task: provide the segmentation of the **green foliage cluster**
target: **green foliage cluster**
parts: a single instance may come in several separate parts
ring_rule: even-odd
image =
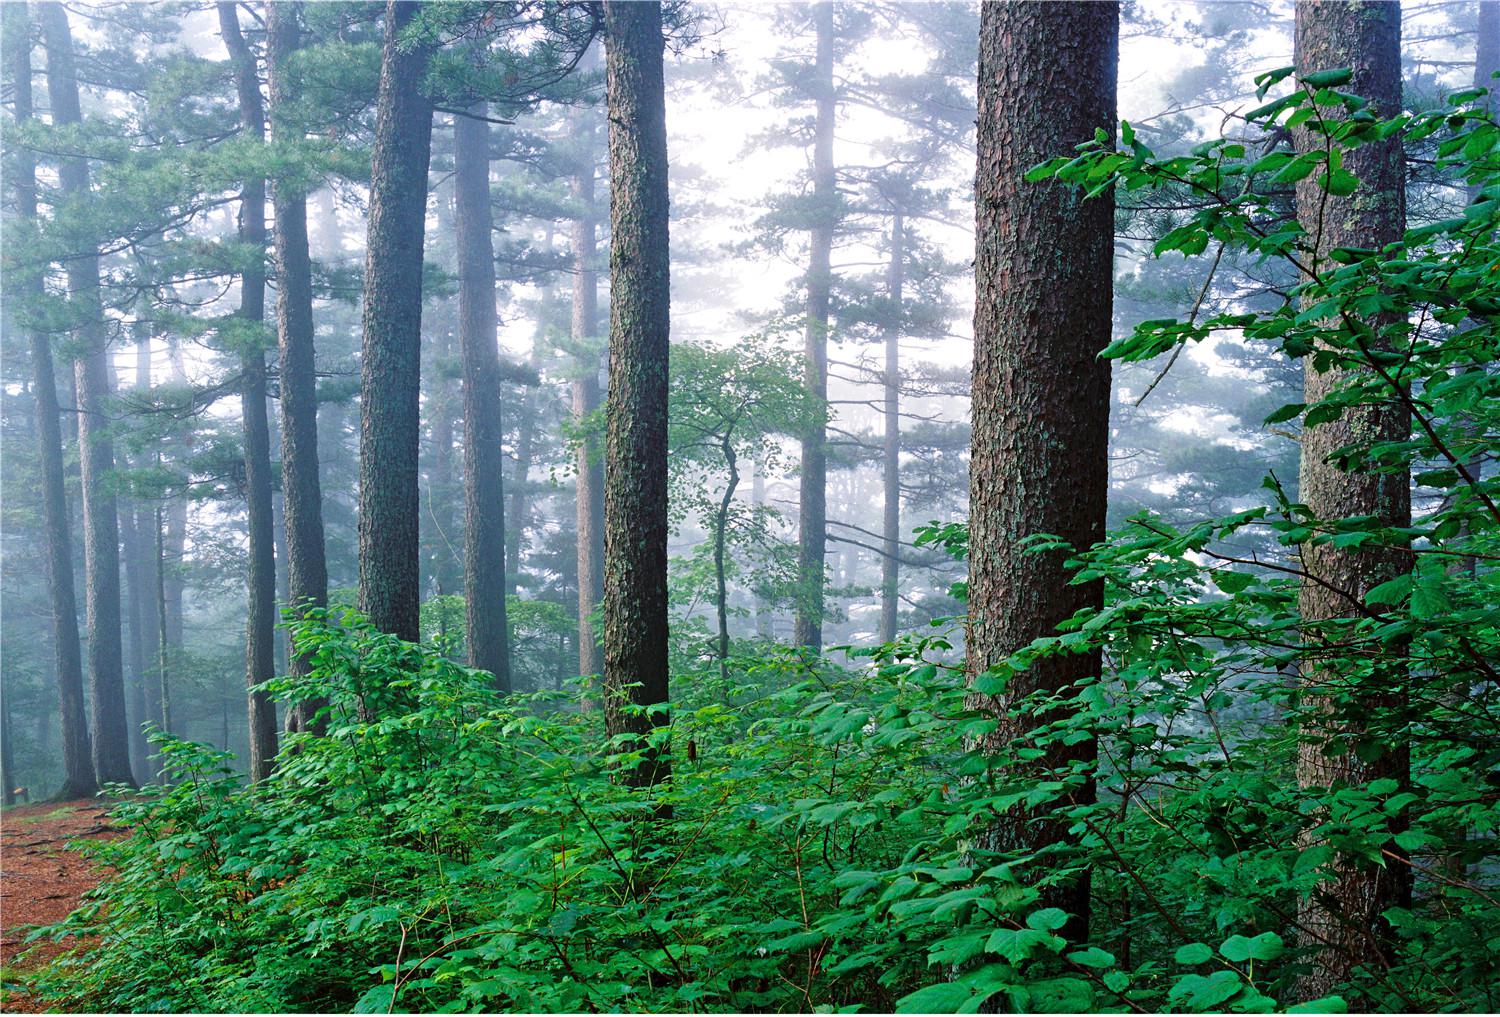
[[[316,663],[307,684],[276,683],[284,697],[329,696],[329,736],[293,739],[272,778],[247,789],[213,751],[163,739],[171,780],[120,806],[135,835],[98,851],[119,873],[58,932],[94,932],[101,947],[55,969],[41,988],[103,1010],[615,1010],[1182,1011],[1495,1010],[1500,999],[1496,839],[1500,825],[1499,602],[1500,482],[1471,465],[1494,457],[1500,424],[1496,315],[1500,310],[1500,127],[1470,92],[1442,109],[1380,122],[1332,76],[1307,81],[1257,114],[1264,124],[1293,120],[1328,139],[1323,158],[1255,156],[1229,141],[1160,161],[1126,127],[1116,152],[1106,136],[1035,174],[1093,188],[1188,188],[1204,200],[1158,247],[1195,256],[1216,244],[1268,258],[1301,258],[1305,237],[1257,193],[1305,171],[1342,190],[1339,150],[1396,132],[1430,141],[1455,190],[1474,195],[1461,217],[1415,228],[1387,251],[1338,251],[1272,311],[1143,323],[1109,355],[1140,359],[1224,329],[1346,373],[1327,399],[1272,415],[1307,426],[1394,399],[1413,414],[1409,438],[1338,451],[1343,468],[1415,475],[1422,498],[1412,527],[1318,517],[1270,478],[1264,504],[1184,526],[1141,514],[1093,548],[1070,550],[1082,581],[1103,580],[1107,600],[975,680],[988,693],[1045,656],[1102,648],[1105,674],[1014,708],[1030,720],[1026,735],[988,755],[972,749],[997,719],[971,699],[946,626],[849,654],[849,667],[771,650],[725,669],[687,664],[673,676],[673,779],[659,789],[631,789],[611,776],[640,750],[604,741],[601,719],[558,692],[495,699],[481,675],[347,618],[308,617],[295,632]],[[1389,949],[1371,949],[1335,996],[1295,1003],[1295,978],[1318,954],[1297,914],[1329,874],[1350,865],[1411,867],[1413,900],[1382,915]],[[1304,626],[1297,613],[1299,547],[1409,548],[1413,568],[1334,621]],[[1298,782],[1298,750],[1313,737],[1366,759],[1409,744],[1410,779],[1321,787]],[[1035,853],[989,851],[982,835],[995,816],[1051,810],[1067,836]],[[1093,913],[1088,941],[1065,941],[1066,914],[1040,903],[1046,887],[1090,872]],[[1050,746],[1097,740],[1098,766],[1070,763],[1037,777]],[[963,553],[968,534],[957,524],[931,527],[922,540]],[[1307,659],[1337,679],[1312,695],[1295,677]],[[1241,550],[1250,535],[1282,551],[1275,559]]]

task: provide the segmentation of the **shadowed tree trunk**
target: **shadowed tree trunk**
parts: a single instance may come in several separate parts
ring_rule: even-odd
[[[611,197],[611,320],[605,496],[604,696],[607,733],[643,736],[668,722],[663,705],[668,699],[667,503],[667,455],[669,320],[668,172],[663,69],[664,46],[660,4],[605,1],[605,20]],[[664,745],[646,750],[644,761],[626,778],[635,785],[652,785],[668,777],[670,762]]]
[[[1037,690],[1062,690],[1100,673],[1099,653],[1052,657],[1010,677],[1001,692],[990,694],[985,672],[1084,607],[1102,607],[1102,584],[1071,585],[1064,552],[1028,553],[1022,541],[1049,532],[1085,549],[1104,536],[1111,372],[1098,355],[1111,339],[1113,202],[1108,195],[1086,202],[1075,189],[1022,182],[1026,169],[1073,148],[1114,123],[1119,7],[1112,3],[1062,4],[1023,2],[982,6],[979,85],[973,447],[970,474],[970,595],[966,636],[971,708],[989,711],[999,726],[977,746],[1016,775],[1043,780],[1071,768],[1086,774],[1062,804],[1093,799],[1094,739],[1067,746],[1049,745],[1043,758],[1018,764],[1011,747],[1037,720],[1007,716],[1014,706]],[[1020,807],[996,818],[977,848],[1009,854],[1032,853],[1066,837],[1066,825]],[[1043,900],[1070,913],[1064,935],[1076,942],[1088,935],[1089,879],[1086,874],[1043,893]]]
[[[813,15],[817,42],[812,86],[817,90],[813,166],[814,224],[811,231],[805,314],[806,385],[813,399],[820,404],[827,399],[827,351],[831,281],[831,253],[837,201],[833,148],[836,108],[833,75],[833,4],[824,1],[815,5]],[[817,424],[802,438],[799,515],[799,589],[795,619],[794,643],[820,653],[822,646],[827,529],[826,498],[826,425],[819,415]]]
[[[49,336],[36,326],[27,327],[36,413],[39,469],[46,539],[46,558],[56,680],[63,746],[63,783],[57,795],[61,799],[90,797],[97,787],[91,755],[84,694],[81,639],[78,628],[70,526],[64,480],[64,459],[54,363]],[[24,4],[5,8],[6,64],[10,72],[14,115],[19,122],[33,117],[30,25]],[[12,182],[19,221],[34,222],[37,216],[35,160],[23,147],[16,147]],[[11,299],[21,305],[42,296],[43,278],[39,271],[10,269]],[[9,795],[14,769],[7,767],[5,791]]]
[[[511,687],[506,609],[504,467],[490,184],[489,127],[485,102],[473,107],[474,117],[455,116],[455,188],[464,428],[464,581],[469,665],[492,673],[497,690],[508,693]]]
[[[276,593],[269,430],[266,408],[266,367],[259,332],[264,320],[265,276],[259,260],[242,275],[238,316],[254,327],[254,334],[241,335],[241,395],[248,523],[248,600],[246,646],[246,682],[251,689],[275,676],[275,627]],[[222,36],[233,65],[243,131],[250,137],[264,142],[265,119],[256,60],[240,33],[236,2],[221,0],[217,7]],[[269,777],[277,752],[277,729],[274,703],[264,691],[248,691],[249,774],[253,782]],[[241,243],[261,249],[265,244],[266,181],[257,178],[245,180],[241,194],[238,235]]]
[[[288,606],[297,611],[327,606],[327,576],[319,467],[312,283],[308,238],[305,185],[284,175],[273,180],[275,214],[273,248],[277,279],[277,332],[279,357],[281,458]],[[296,129],[285,121],[285,110],[294,97],[286,68],[299,44],[298,3],[274,2],[267,4],[267,61],[273,129],[278,138],[296,136]],[[325,704],[320,698],[301,701],[287,712],[288,731],[322,734],[325,726],[319,712]],[[304,654],[291,653],[290,672],[295,676],[306,675],[310,666]]]
[[[571,335],[579,356],[571,386],[573,419],[580,426],[599,406],[598,366],[591,351],[598,324],[594,132],[585,112],[575,116],[575,136],[583,156],[571,180],[571,196],[581,211],[571,226],[573,273]],[[591,616],[603,599],[604,577],[603,543],[604,531],[604,464],[597,438],[590,436],[579,442],[576,461],[576,535],[578,586],[578,650],[580,675],[591,676],[603,673],[603,653]]]
[[[359,518],[359,607],[376,628],[412,642],[420,638],[420,569],[418,461],[420,438],[420,364],[423,252],[432,109],[421,90],[430,50],[424,45],[402,45],[401,35],[416,15],[419,4],[387,0],[369,204],[362,344]]]
[[[132,783],[123,678],[119,536],[114,479],[114,447],[108,424],[108,343],[101,306],[99,257],[91,250],[69,259],[66,265],[71,314],[81,352],[74,368],[78,394],[79,447],[85,539],[86,617],[89,631],[88,654],[92,715],[92,750],[95,776],[100,783]],[[82,122],[69,21],[61,3],[43,3],[38,8],[48,54],[47,80],[54,124],[67,125]],[[64,192],[72,201],[90,201],[89,169],[83,157],[63,157],[59,163],[59,178]]]
[[[1381,864],[1340,856],[1310,898],[1300,902],[1298,916],[1307,944],[1317,949],[1311,968],[1297,981],[1298,996],[1307,1000],[1330,994],[1362,966],[1379,963],[1388,953],[1389,928],[1381,914],[1388,909],[1410,903],[1411,867],[1398,858]],[[1404,675],[1379,666],[1370,678],[1334,673],[1311,659],[1303,662],[1303,700],[1310,712],[1298,759],[1298,781],[1303,787],[1360,786],[1388,777],[1404,785],[1409,779],[1409,745],[1389,744],[1375,760],[1347,748],[1371,716],[1396,717],[1405,710]],[[1412,426],[1408,412],[1395,402],[1348,410],[1337,420],[1303,430],[1298,497],[1319,520],[1374,516],[1386,527],[1411,525],[1410,480],[1404,473],[1348,472],[1329,461],[1338,448],[1408,440]],[[1377,117],[1396,116],[1401,110],[1400,6],[1375,2],[1302,2],[1296,5],[1296,65],[1299,76],[1323,69],[1351,68],[1354,76],[1347,90],[1371,100]],[[1319,272],[1335,247],[1381,248],[1401,239],[1405,227],[1404,158],[1399,136],[1346,151],[1343,165],[1360,180],[1357,192],[1344,198],[1325,193],[1313,177],[1297,183],[1298,218],[1316,241],[1312,269]],[[1302,546],[1302,564],[1308,575],[1301,586],[1299,605],[1307,641],[1338,640],[1373,587],[1411,571],[1411,554],[1405,548],[1336,548],[1329,542]],[[1349,369],[1318,370],[1311,356],[1304,360],[1304,403],[1315,403],[1348,378]],[[1305,131],[1294,133],[1298,149],[1323,148],[1325,141]]]
[[[883,542],[880,640],[887,643],[895,639],[898,625],[899,599],[899,560],[901,535],[900,512],[900,343],[903,315],[904,251],[904,221],[900,211],[893,216],[890,235],[890,259],[887,272],[887,292],[892,318],[885,335],[883,505]]]

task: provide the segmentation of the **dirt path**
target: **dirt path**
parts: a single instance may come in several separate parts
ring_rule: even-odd
[[[36,942],[22,963],[16,964],[14,958],[26,948],[24,941],[28,927],[57,923],[79,905],[82,895],[98,883],[99,875],[83,856],[66,848],[71,841],[111,839],[123,835],[122,829],[109,825],[107,804],[92,799],[69,802],[32,805],[6,810],[0,820],[0,967],[6,983],[0,987],[0,1010],[9,1013],[43,1012],[44,1004],[11,988],[12,977],[74,947],[73,942]]]

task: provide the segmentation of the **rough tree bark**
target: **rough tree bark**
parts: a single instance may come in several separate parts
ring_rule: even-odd
[[[1304,1000],[1327,995],[1364,965],[1377,964],[1388,952],[1383,911],[1410,901],[1411,868],[1399,860],[1380,865],[1340,857],[1314,894],[1299,905],[1299,922],[1316,953],[1310,968],[1298,981],[1297,991]],[[1358,734],[1368,717],[1404,711],[1403,675],[1387,672],[1363,680],[1322,667],[1315,656],[1303,662],[1302,690],[1311,715],[1298,758],[1298,781],[1303,787],[1360,786],[1380,778],[1409,779],[1409,745],[1398,742],[1373,761],[1335,746]],[[1394,402],[1347,412],[1337,420],[1306,429],[1302,435],[1299,498],[1321,520],[1373,515],[1390,527],[1411,525],[1410,482],[1405,474],[1347,472],[1328,461],[1339,447],[1408,439],[1412,422],[1406,410]],[[1395,116],[1401,109],[1400,6],[1377,2],[1300,2],[1296,5],[1296,64],[1299,76],[1329,68],[1352,68],[1349,90],[1372,101],[1377,116]],[[1313,176],[1297,184],[1297,215],[1316,245],[1310,252],[1313,272],[1320,270],[1330,249],[1347,246],[1378,249],[1401,238],[1405,226],[1404,157],[1399,136],[1344,153],[1344,166],[1360,180],[1357,192],[1342,198],[1323,192]],[[1371,547],[1339,549],[1325,543],[1302,546],[1302,565],[1307,574],[1298,597],[1305,638],[1314,643],[1346,629],[1371,588],[1411,570],[1411,556],[1407,549]],[[1305,359],[1304,402],[1315,403],[1348,378],[1347,369],[1318,372],[1312,358]],[[1325,141],[1299,129],[1294,136],[1298,149],[1323,148]],[[1337,705],[1339,700],[1357,700],[1359,717]]]
[[[979,685],[988,670],[1083,607],[1102,607],[1102,584],[1069,585],[1064,553],[1028,554],[1022,541],[1037,533],[1056,533],[1076,547],[1088,547],[1104,535],[1111,372],[1098,355],[1111,339],[1113,203],[1108,196],[1085,201],[1077,190],[1022,182],[1027,168],[1066,152],[1114,123],[1119,9],[1116,3],[1053,4],[1025,2],[982,6],[980,43],[973,444],[970,475],[970,596],[966,639],[970,685]],[[1035,722],[1006,716],[1013,706],[1037,690],[1061,690],[1099,673],[1100,657],[1095,653],[1054,657],[1010,678],[1001,692],[971,692],[970,707],[992,712],[999,726],[978,745],[1019,776],[1093,767],[1094,740],[1048,748],[1046,756],[1020,766],[1010,748]],[[1064,825],[1019,808],[997,818],[979,847],[1004,852],[1032,853],[1064,838]],[[1089,881],[1086,875],[1043,896],[1072,916],[1064,934],[1076,942],[1088,935]],[[1092,799],[1091,778],[1071,796],[1074,802]]]
[[[491,201],[489,135],[486,102],[472,108],[473,117],[455,116],[455,187],[464,434],[464,592],[466,605],[467,645],[470,666],[491,672],[499,692],[511,691],[506,605],[504,466]]]
[[[832,3],[822,1],[812,8],[817,44],[811,84],[816,91],[813,176],[814,224],[811,229],[805,312],[805,380],[810,395],[819,405],[827,399],[827,352],[831,282],[831,253],[837,201],[833,148],[836,110],[833,70],[834,23]],[[799,512],[799,585],[793,637],[795,644],[820,653],[822,647],[827,533],[826,506],[826,425],[820,420],[802,437]]]
[[[571,225],[573,273],[571,335],[579,356],[571,386],[573,420],[580,425],[600,404],[597,362],[589,352],[598,327],[597,216],[595,192],[594,131],[586,112],[580,112],[574,119],[574,136],[583,154],[570,182],[571,195],[580,212]],[[597,438],[589,437],[579,443],[576,461],[576,535],[578,586],[578,625],[579,675],[587,676],[603,674],[603,653],[591,616],[603,599],[604,465]]]
[[[418,3],[387,0],[370,193],[364,299],[361,388],[359,552],[359,607],[376,628],[412,642],[420,638],[420,573],[418,461],[420,437],[420,361],[423,257],[432,117],[431,104],[421,91],[429,57],[429,47],[400,39],[420,8]]]
[[[266,365],[258,331],[264,320],[265,274],[259,260],[242,275],[238,317],[254,326],[256,335],[241,336],[241,395],[248,524],[248,596],[246,646],[246,680],[249,690],[275,677],[275,635],[276,589],[269,426],[266,409]],[[240,30],[236,2],[221,0],[217,6],[221,34],[234,69],[242,129],[249,137],[265,141],[265,119],[257,63]],[[259,781],[270,775],[277,751],[277,727],[274,702],[264,691],[247,691],[250,780]],[[264,179],[254,178],[243,181],[237,234],[241,243],[261,249],[265,244],[266,187]]]
[[[281,457],[288,607],[296,611],[327,606],[327,580],[319,459],[311,262],[309,253],[305,185],[286,174],[273,179],[274,221],[273,251],[277,282],[277,332],[279,357]],[[286,122],[284,111],[295,96],[286,68],[299,44],[298,3],[273,2],[266,5],[267,61],[273,130],[278,137],[296,135],[294,126]],[[326,704],[320,699],[303,700],[287,712],[288,731],[322,734],[326,726],[319,713]],[[290,672],[295,676],[307,675],[309,664],[304,654],[291,653]]]
[[[55,371],[49,336],[35,325],[28,327],[45,532],[48,587],[54,646],[55,671],[63,746],[63,783],[57,795],[61,799],[90,798],[97,788],[91,754],[84,693],[81,639],[78,628],[70,524],[64,480],[64,460]],[[14,5],[5,9],[6,62],[10,72],[14,113],[18,122],[32,119],[33,107],[30,24],[24,5]],[[13,184],[17,216],[25,222],[37,220],[36,160],[23,148],[17,147]],[[12,297],[19,305],[42,296],[43,277],[39,270],[11,270]],[[14,769],[7,768],[7,779],[14,778]]]
[[[89,631],[88,656],[92,713],[92,750],[95,776],[100,783],[132,783],[124,691],[121,627],[121,596],[117,502],[114,490],[114,447],[108,423],[108,342],[101,303],[99,257],[87,250],[67,262],[68,289],[81,353],[75,365],[79,413],[79,449],[85,536],[86,618]],[[66,12],[60,3],[43,3],[37,8],[48,53],[47,80],[54,124],[65,125],[82,122],[71,34]],[[74,201],[90,201],[90,174],[85,158],[72,156],[59,159],[59,177],[64,193]]]
[[[662,705],[668,700],[667,506],[667,455],[669,320],[668,166],[663,69],[664,45],[660,4],[605,1],[605,22],[611,199],[611,327],[605,475],[604,699],[607,733],[643,736],[669,722]],[[644,762],[626,776],[630,783],[649,786],[667,778],[671,764],[665,746],[645,752]]]
[[[901,490],[900,451],[900,342],[903,316],[904,250],[904,219],[899,209],[892,217],[886,286],[892,319],[885,330],[883,505],[883,542],[880,641],[894,641],[898,627],[901,526],[900,500]]]

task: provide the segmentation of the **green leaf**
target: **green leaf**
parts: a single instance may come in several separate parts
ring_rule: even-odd
[[[1242,963],[1248,960],[1274,960],[1283,953],[1284,945],[1280,936],[1274,932],[1266,932],[1253,937],[1238,935],[1232,936],[1221,945],[1220,952],[1231,962]]]
[[[1113,968],[1117,963],[1114,955],[1097,947],[1091,946],[1085,949],[1071,952],[1066,955],[1067,959],[1081,966],[1097,969]]]
[[[1268,425],[1281,423],[1296,418],[1306,409],[1306,403],[1291,403],[1282,406],[1265,418],[1264,423]]]
[[[1314,89],[1335,88],[1351,83],[1353,71],[1349,68],[1333,68],[1313,72],[1303,76],[1300,80]]]
[[[1176,963],[1187,966],[1195,966],[1206,962],[1214,956],[1214,951],[1208,946],[1202,942],[1187,944],[1178,948],[1173,956]]]
[[[903,997],[897,1003],[895,1013],[957,1013],[969,1003],[975,995],[970,986],[955,982],[944,982],[920,989]]]
[[[1348,1003],[1340,996],[1335,995],[1320,998],[1288,1007],[1286,1012],[1290,1014],[1342,1014],[1348,1012]]]

